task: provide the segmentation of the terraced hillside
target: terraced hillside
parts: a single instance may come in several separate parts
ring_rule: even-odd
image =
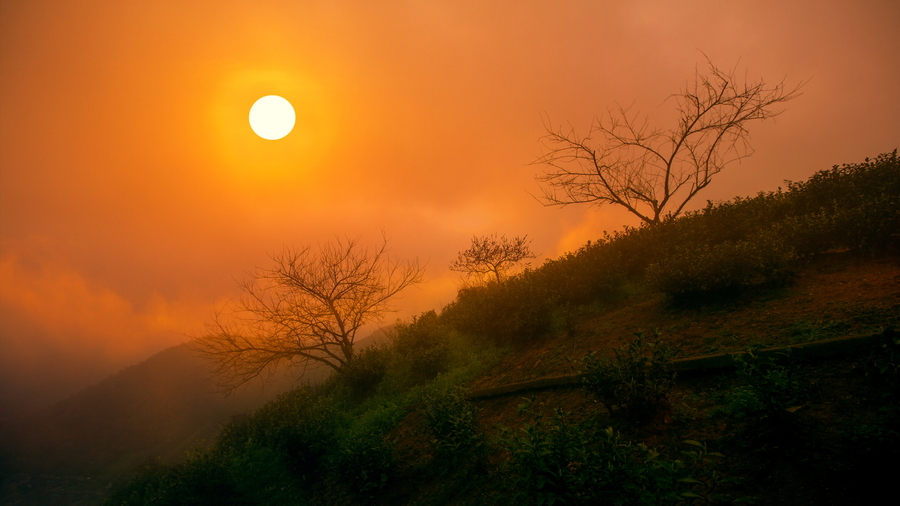
[[[900,322],[900,164],[895,153],[823,171],[782,191],[708,205],[705,209],[657,225],[619,231],[545,264],[499,282],[461,289],[452,304],[397,325],[388,344],[361,351],[345,369],[314,390],[297,389],[227,426],[210,449],[193,453],[181,466],[150,466],[112,494],[107,504],[730,504],[745,498],[763,504],[862,504],[891,490],[890,469],[879,464],[900,450],[900,342],[892,329]],[[761,352],[762,348],[854,336],[882,336],[861,351],[813,361]],[[672,360],[706,354],[745,351],[731,371],[673,377]],[[499,396],[473,398],[473,391],[578,372],[583,383]]]
[[[889,492],[891,470],[870,464],[898,449],[896,406],[883,401],[891,388],[877,368],[882,350],[875,345],[866,353],[793,363],[799,394],[782,429],[768,426],[770,414],[753,411],[745,379],[732,370],[683,377],[675,382],[663,414],[645,424],[630,427],[615,419],[577,382],[567,386],[520,391],[473,400],[479,427],[486,432],[499,425],[520,429],[534,420],[516,408],[526,402],[539,406],[547,417],[557,408],[568,413],[568,424],[590,421],[615,426],[633,440],[678,454],[683,440],[700,440],[726,455],[720,463],[730,476],[743,479],[731,489],[732,497],[754,497],[762,504],[843,504]],[[497,365],[470,384],[473,392],[578,372],[578,359],[591,350],[606,353],[631,341],[638,330],[660,329],[662,341],[674,348],[674,359],[710,354],[742,352],[752,347],[773,347],[845,337],[875,335],[900,326],[900,257],[860,258],[845,252],[825,255],[803,268],[792,285],[742,298],[693,308],[672,308],[661,296],[647,298],[640,293],[612,305],[606,313],[582,315],[570,331],[503,356]],[[421,468],[430,469],[435,458],[422,427],[424,406],[419,405],[389,434],[403,462],[397,484],[380,504],[477,504],[481,501],[503,501],[490,480],[470,488],[460,486],[459,475],[422,475]]]

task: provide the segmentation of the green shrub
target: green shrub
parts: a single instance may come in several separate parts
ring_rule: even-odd
[[[189,451],[185,462],[174,467],[154,466],[147,468],[125,487],[114,492],[107,501],[107,505],[205,505],[302,504],[304,496],[298,479],[308,479],[320,472],[320,465],[333,440],[334,419],[327,405],[299,388],[281,396],[278,401],[269,404],[249,415],[235,420],[226,426],[213,449]]]
[[[396,327],[393,339],[394,348],[397,356],[405,362],[412,374],[414,384],[419,384],[432,380],[439,374],[446,371],[450,365],[451,360],[450,341],[452,330],[440,322],[434,310],[422,314],[414,319],[411,324],[401,324]]]
[[[323,459],[335,442],[335,431],[338,425],[337,416],[329,398],[315,395],[304,388],[299,388],[278,396],[276,401],[266,404],[249,415],[235,420],[223,429],[214,448],[215,453],[229,455],[240,455],[249,447],[267,447],[286,457],[289,462],[301,476],[309,476],[316,473]]]
[[[792,279],[795,255],[794,250],[772,234],[767,234],[747,240],[725,242],[712,246],[700,243],[685,245],[675,249],[661,261],[647,267],[648,282],[657,289],[679,301],[699,297],[717,296],[753,286],[780,284]]]
[[[148,504],[174,504],[180,488],[176,471],[172,468],[159,463],[155,463],[142,468],[139,473],[124,486],[114,489],[107,498],[104,504],[108,506],[142,506]]]
[[[732,416],[738,418],[745,418],[753,416],[763,411],[765,407],[753,388],[745,385],[736,387],[716,397],[715,399],[717,406],[710,411],[709,417],[728,416]]]
[[[822,209],[812,213],[788,217],[780,222],[772,224],[772,235],[780,237],[789,242],[797,258],[808,258],[830,250],[843,247],[843,242],[840,238],[840,225],[835,219],[834,213],[829,210]]]
[[[464,464],[478,467],[483,464],[485,455],[484,436],[476,421],[477,409],[466,397],[464,389],[457,387],[447,390],[435,390],[428,393],[424,399],[425,430],[432,438],[430,443],[438,460],[440,469],[452,469]]]
[[[361,497],[372,497],[386,485],[393,473],[396,466],[396,458],[392,446],[380,431],[370,431],[353,433],[342,439],[338,450],[331,458],[331,470],[340,482],[347,484]]]
[[[557,301],[549,289],[532,270],[527,270],[502,282],[462,289],[458,293],[457,299],[443,309],[440,319],[461,332],[488,338],[500,343],[516,343],[527,342],[546,333],[549,328]]]
[[[154,466],[146,468],[133,480],[127,486],[112,493],[105,504],[119,506],[155,505],[166,506],[192,505],[203,506],[247,504],[247,500],[237,488],[230,461],[221,455],[199,450],[189,452],[184,463],[174,467]]]
[[[835,228],[846,247],[865,252],[875,252],[885,250],[900,243],[900,194],[880,194],[868,198],[855,207],[835,210]]]
[[[352,401],[358,403],[372,395],[375,391],[387,372],[392,358],[392,351],[384,346],[373,346],[357,352],[352,361],[346,365],[338,374],[335,380],[346,387]]]
[[[614,359],[601,357],[595,352],[590,352],[582,358],[579,371],[584,389],[604,405],[611,415],[622,415],[632,421],[645,421],[655,416],[667,401],[666,397],[674,381],[675,375],[671,368],[671,358],[673,353],[669,347],[660,341],[658,332],[654,332],[654,339],[647,343],[642,333],[638,332],[635,339],[625,347],[614,349]]]
[[[516,504],[545,504],[590,505],[599,504],[632,505],[691,504],[696,500],[703,504],[714,504],[729,499],[720,490],[729,480],[720,474],[716,461],[722,455],[707,451],[704,444],[692,441],[687,443],[695,446],[692,451],[682,452],[689,460],[669,459],[642,444],[633,444],[624,440],[611,428],[600,429],[590,421],[575,423],[569,422],[570,414],[557,409],[550,418],[533,412],[532,400],[520,406],[520,412],[532,418],[518,431],[504,430],[499,437],[499,443],[508,453],[509,459],[503,469],[516,496]]]
[[[722,472],[720,462],[724,455],[718,452],[710,452],[705,442],[685,439],[684,443],[693,447],[692,449],[680,451],[685,458],[685,463],[690,471],[691,476],[681,479],[680,482],[688,484],[690,490],[681,494],[684,498],[689,498],[688,503],[709,505],[710,504],[732,504],[742,502],[754,503],[756,498],[746,496],[734,497],[723,490],[731,484],[742,483],[742,478],[727,476]]]
[[[621,253],[613,248],[605,241],[589,242],[574,252],[567,253],[555,260],[548,260],[534,274],[560,304],[569,305],[583,305],[598,301],[611,300],[617,298],[627,275],[622,267]]]
[[[399,404],[390,400],[381,399],[380,403],[373,405],[366,406],[366,409],[360,413],[351,414],[352,420],[344,432],[350,433],[352,438],[352,433],[368,433],[368,432],[384,434],[392,430],[405,414],[405,409]],[[339,433],[339,437],[346,437],[343,433]]]
[[[832,207],[836,205],[842,207],[854,207],[864,200],[874,195],[900,195],[900,161],[897,157],[897,149],[890,153],[885,153],[877,156],[874,160],[867,158],[861,163],[836,165],[831,169],[818,171],[805,182],[788,182],[790,193],[792,197],[792,213],[796,215],[813,212],[819,209]]]
[[[768,414],[780,413],[786,409],[795,405],[800,399],[801,387],[796,378],[796,368],[792,365],[781,365],[777,363],[776,358],[772,353],[761,355],[758,350],[750,349],[745,353],[735,356],[735,362],[738,368],[738,374],[747,381],[764,412]],[[789,354],[789,348],[781,355],[786,358]]]
[[[654,227],[629,228],[605,237],[609,248],[618,251],[625,271],[633,275],[645,272],[652,287],[678,299],[714,296],[753,286],[783,283],[790,280],[798,260],[838,248],[876,252],[900,247],[900,167],[895,151],[861,163],[846,165],[817,173],[805,182],[789,182],[787,191],[762,193],[752,198],[736,198],[728,202],[710,203],[703,210],[689,213]]]
[[[626,278],[642,276],[648,265],[658,260],[660,246],[672,235],[670,231],[672,222],[667,221],[659,225],[655,226],[642,225],[638,227],[625,226],[624,230],[611,233],[604,231],[603,241],[607,246],[621,261],[620,268]]]
[[[235,497],[243,498],[242,504],[263,504],[267,505],[284,504],[304,504],[303,483],[297,480],[296,467],[284,454],[272,448],[253,443],[246,446],[241,453],[228,456],[227,461],[230,465],[231,482]]]
[[[620,253],[603,241],[595,243],[590,243],[573,253],[569,253],[555,260],[548,260],[537,270],[529,269],[500,283],[495,282],[461,289],[455,301],[445,307],[439,319],[453,328],[465,333],[489,338],[499,343],[519,343],[531,341],[551,332],[560,305],[573,306],[616,299],[627,276],[620,261]]]
[[[891,153],[881,154],[873,160],[867,158],[863,163],[847,164],[818,172],[804,182],[788,182],[792,216],[825,215],[831,223],[821,231],[822,238],[832,237],[831,247],[841,247],[867,251],[877,251],[900,246],[900,163],[895,150]]]

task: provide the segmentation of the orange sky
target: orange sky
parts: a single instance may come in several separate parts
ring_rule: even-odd
[[[774,189],[785,179],[803,180],[815,171],[892,150],[900,145],[900,32],[900,5],[895,1],[532,1],[463,2],[446,0],[364,1],[71,1],[3,0],[0,4],[0,362],[0,409],[9,409],[25,391],[60,396],[199,332],[212,307],[236,294],[236,281],[285,244],[308,244],[346,234],[377,242],[382,230],[390,237],[394,255],[428,262],[428,283],[404,293],[402,317],[440,306],[453,299],[457,278],[446,266],[475,234],[529,235],[541,261],[636,220],[613,208],[544,208],[529,195],[540,191],[534,180],[543,115],[585,131],[592,117],[619,103],[630,104],[667,127],[671,102],[662,102],[685,83],[705,53],[723,67],[739,66],[752,79],[809,83],[778,119],[750,126],[755,155],[723,172],[696,204]],[[284,140],[268,141],[255,137],[245,119],[254,100],[269,93],[287,97],[297,109],[297,128]]]

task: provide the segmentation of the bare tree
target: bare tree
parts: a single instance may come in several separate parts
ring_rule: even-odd
[[[534,162],[550,166],[537,180],[545,184],[543,199],[545,205],[566,205],[575,203],[614,204],[622,206],[648,224],[659,224],[665,216],[677,217],[690,200],[730,163],[752,155],[747,124],[752,121],[770,118],[783,112],[772,107],[798,96],[803,83],[788,91],[783,81],[769,88],[764,82],[737,81],[735,70],[727,71],[718,68],[707,58],[708,74],[696,69],[694,81],[674,96],[680,115],[677,126],[670,130],[649,127],[646,119],[641,120],[624,107],[595,119],[587,136],[581,137],[571,128],[567,131],[546,125],[548,133],[544,138],[545,153]]]
[[[504,235],[499,238],[495,235],[481,237],[473,236],[471,248],[459,253],[458,258],[449,264],[451,270],[465,273],[468,276],[480,276],[493,275],[498,283],[514,265],[525,259],[535,258],[535,254],[530,250],[529,245],[531,241],[527,239],[527,235],[523,237],[515,237],[510,241]]]
[[[388,302],[405,288],[422,281],[424,269],[416,262],[400,262],[387,256],[387,238],[375,250],[360,248],[357,238],[320,245],[317,252],[308,246],[300,249],[286,247],[281,253],[270,255],[275,267],[258,270],[240,285],[245,295],[216,313],[205,334],[193,341],[193,348],[209,358],[224,387],[232,389],[259,375],[264,371],[281,363],[298,365],[323,364],[338,372],[353,360],[356,334],[367,323],[381,320],[385,313],[395,311]]]

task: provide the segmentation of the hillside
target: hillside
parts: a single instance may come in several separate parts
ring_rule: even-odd
[[[156,459],[171,464],[181,462],[186,451],[215,438],[222,426],[234,416],[260,406],[297,384],[297,377],[284,375],[264,384],[259,382],[245,386],[229,396],[219,393],[202,360],[182,345],[169,348],[94,385],[65,400],[26,418],[10,422],[2,429],[3,467],[4,475],[18,482],[26,480],[34,487],[42,487],[46,480],[61,480],[56,478],[41,480],[36,477],[74,477],[70,489],[74,495],[82,489],[105,488],[110,481],[142,464]],[[323,371],[316,371],[306,377],[305,381],[320,381]]]
[[[889,327],[900,328],[900,260],[896,256],[864,257],[845,251],[828,253],[808,262],[790,285],[733,300],[728,300],[691,307],[671,307],[661,294],[636,294],[605,308],[598,314],[573,315],[570,330],[505,357],[500,364],[473,384],[473,388],[485,388],[547,376],[573,373],[571,360],[593,350],[611,350],[631,340],[635,331],[657,329],[676,351],[676,358],[739,351],[753,345],[778,346],[838,337],[873,335]]]
[[[576,361],[591,349],[607,352],[628,342],[637,329],[659,328],[665,341],[677,349],[677,357],[741,350],[753,345],[771,346],[806,342],[840,336],[871,335],[891,326],[900,327],[900,257],[893,255],[872,257],[834,251],[804,265],[790,285],[722,302],[690,308],[673,307],[662,297],[639,291],[605,307],[585,309],[565,331],[559,331],[532,345],[509,350],[466,385],[472,389],[520,382],[540,377],[572,373]],[[753,487],[771,480],[769,491],[746,487],[767,504],[840,504],[851,495],[878,494],[878,488],[862,493],[853,487],[825,489],[831,481],[862,480],[867,484],[887,477],[861,464],[866,456],[853,453],[840,454],[868,477],[852,473],[824,449],[817,456],[824,462],[837,462],[836,469],[817,467],[812,477],[796,470],[796,457],[778,456],[775,462],[734,460],[735,443],[728,442],[729,432],[749,419],[707,418],[713,397],[729,390],[738,381],[733,374],[679,381],[671,397],[675,420],[632,431],[619,427],[631,437],[659,449],[687,438],[718,442],[717,449],[726,453],[731,469],[744,467],[745,476],[776,465],[780,474],[774,478],[758,478]],[[415,402],[400,412],[394,426],[384,434],[392,449],[396,467],[376,495],[365,496],[369,504],[495,504],[503,501],[493,474],[487,479],[440,466],[441,453],[430,443],[426,403]],[[802,379],[816,387],[799,412],[803,426],[827,425],[836,431],[855,421],[866,420],[864,427],[876,427],[871,396],[864,396],[864,391],[871,388],[867,356],[834,359],[802,366]],[[573,425],[592,416],[600,407],[577,385],[570,388],[549,389],[474,401],[475,424],[488,434],[497,426],[520,427],[531,420],[517,408],[528,397],[550,418],[553,407],[569,413]],[[354,504],[359,498],[345,484],[328,481],[315,490],[313,504]],[[859,444],[898,444],[895,439],[880,440],[858,435]],[[817,493],[803,489],[811,484],[822,488]],[[847,443],[831,440],[824,448]],[[782,501],[772,501],[772,493],[782,495]],[[822,494],[831,495],[829,503]]]
[[[0,470],[3,479],[0,495],[5,501],[18,496],[23,504],[43,504],[54,490],[73,499],[99,503],[113,481],[148,463],[177,464],[184,460],[186,452],[214,441],[220,431],[231,419],[261,406],[300,384],[318,384],[330,373],[324,368],[314,368],[303,374],[299,371],[280,371],[262,381],[249,382],[228,395],[220,391],[201,357],[182,345],[169,348],[35,414],[5,423],[0,431]],[[357,342],[361,350],[385,341],[386,327],[375,331]],[[20,489],[29,493],[19,496]]]
[[[765,504],[841,504],[878,499],[890,490],[891,470],[874,464],[900,448],[896,407],[886,411],[881,395],[886,391],[873,364],[878,350],[871,354],[853,355],[794,365],[798,382],[804,391],[788,423],[788,436],[766,434],[773,428],[749,415],[722,414],[745,401],[731,396],[745,388],[739,375],[729,373],[687,378],[677,381],[669,397],[668,420],[655,419],[643,426],[625,426],[604,414],[599,418],[636,440],[659,449],[668,447],[677,453],[679,442],[688,439],[705,441],[727,456],[723,460],[733,473],[739,468],[744,485],[736,490]],[[860,257],[845,252],[826,254],[805,266],[790,286],[696,308],[673,308],[660,297],[637,293],[596,314],[580,315],[569,332],[560,332],[545,341],[508,353],[496,366],[470,384],[471,391],[578,372],[578,360],[593,349],[605,355],[631,341],[638,330],[660,329],[663,341],[676,351],[674,358],[743,351],[753,346],[769,347],[854,336],[869,336],[900,326],[900,256]],[[471,487],[458,484],[459,475],[442,471],[423,477],[423,468],[435,472],[436,449],[429,443],[425,407],[419,405],[389,434],[401,463],[394,486],[389,485],[378,504],[492,504],[504,502],[495,485],[474,479]],[[535,428],[552,417],[554,408],[569,414],[568,423],[573,426],[604,411],[579,383],[568,387],[533,390],[474,400],[477,426],[488,432],[497,427]],[[534,413],[520,411],[524,402],[538,407],[545,419],[530,418]],[[748,451],[747,445],[756,445],[749,459],[734,454]],[[774,445],[785,448],[770,455],[761,453]],[[543,427],[551,435],[555,427]],[[899,366],[894,354],[894,372]]]
[[[780,191],[718,203],[661,224],[623,230],[502,281],[461,289],[452,304],[395,327],[389,342],[360,352],[345,370],[314,389],[297,388],[226,426],[215,443],[175,467],[151,466],[110,496],[108,504],[597,504],[727,504],[750,497],[764,504],[848,504],[886,493],[891,483],[884,468],[873,464],[900,450],[900,343],[891,328],[900,322],[900,165],[896,153],[824,171]],[[862,352],[803,361],[785,351],[763,354],[760,348],[854,336],[875,336]],[[582,384],[470,401],[471,390],[577,372]],[[744,350],[728,370],[705,375],[674,377],[673,359]]]

